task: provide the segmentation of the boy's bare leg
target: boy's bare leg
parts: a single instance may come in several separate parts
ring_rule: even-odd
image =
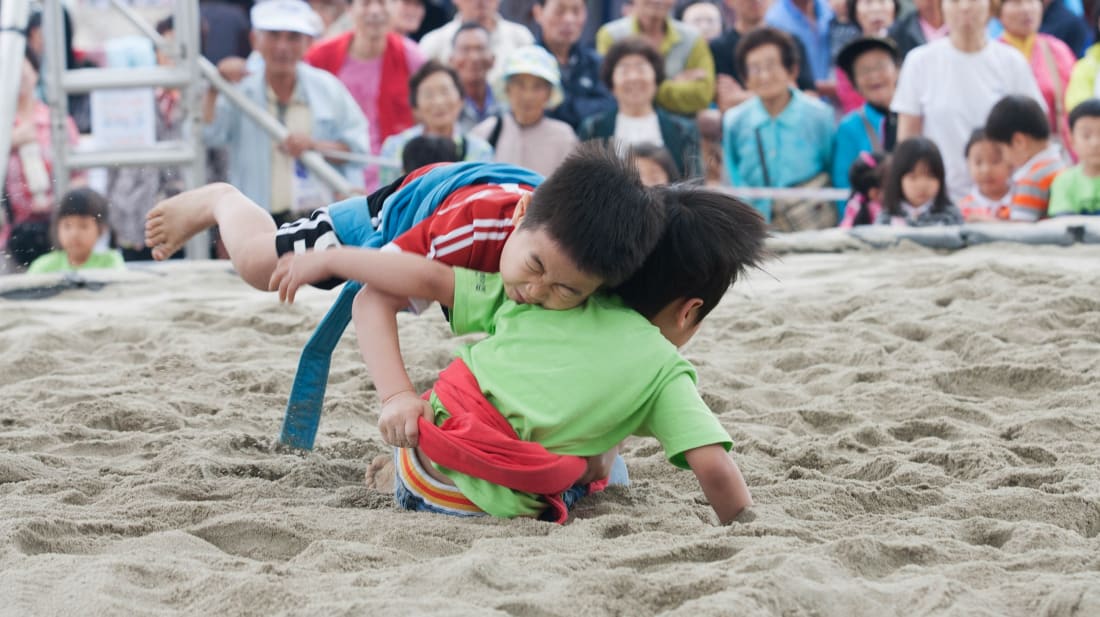
[[[392,454],[383,454],[375,457],[369,465],[365,475],[365,481],[368,488],[385,492],[392,492],[394,489],[394,476],[395,472]]]
[[[215,225],[219,226],[221,237],[235,269],[244,280],[256,289],[267,291],[270,279],[278,260],[274,239],[276,227],[270,215],[232,186],[224,183],[215,183],[184,192],[161,202],[146,216],[146,245],[152,247],[153,257],[157,260],[166,259],[184,246],[189,239],[198,233]]]

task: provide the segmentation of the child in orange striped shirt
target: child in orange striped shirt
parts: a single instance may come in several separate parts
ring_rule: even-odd
[[[1012,194],[1007,211],[1002,210],[999,218],[1015,221],[1037,221],[1046,217],[1051,187],[1056,177],[1066,166],[1061,149],[1050,141],[1050,127],[1045,113],[1036,101],[1027,96],[1011,95],[1003,98],[993,107],[987,119],[985,130],[988,137],[999,144],[1005,159],[1016,168],[1012,178]]]

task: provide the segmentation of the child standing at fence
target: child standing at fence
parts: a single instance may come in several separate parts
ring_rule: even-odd
[[[941,153],[930,139],[915,136],[898,145],[893,154],[892,160],[883,191],[883,208],[876,220],[877,224],[888,224],[896,226],[916,226],[958,225],[963,222],[961,213],[948,197],[946,187],[945,167]]]
[[[1051,187],[1051,195],[1048,212],[1051,217],[1063,215],[1100,215],[1100,100],[1094,98],[1086,100],[1075,107],[1069,117],[1069,122],[1073,147],[1079,158],[1079,164],[1062,172],[1054,181]]]
[[[123,257],[117,250],[98,252],[94,250],[99,238],[107,228],[107,201],[103,196],[90,189],[82,188],[71,191],[63,197],[57,209],[54,226],[59,250],[55,250],[36,259],[28,268],[28,273],[33,274],[90,269],[124,269]]]
[[[882,186],[886,170],[887,158],[883,153],[861,152],[850,167],[848,175],[849,184],[851,188],[851,195],[846,205],[840,228],[849,229],[854,226],[873,224],[882,210]]]
[[[999,145],[988,136],[983,129],[978,129],[973,132],[964,149],[969,173],[975,185],[960,203],[961,212],[967,222],[983,222],[1007,219],[1011,200],[1010,179],[1012,168],[1003,155]]]

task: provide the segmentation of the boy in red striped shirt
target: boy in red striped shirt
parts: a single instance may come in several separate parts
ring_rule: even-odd
[[[988,137],[999,144],[1005,159],[1016,168],[1012,178],[1011,196],[1008,208],[998,213],[998,218],[1005,220],[1034,222],[1046,217],[1051,187],[1057,175],[1066,167],[1061,148],[1050,141],[1051,133],[1045,112],[1035,100],[1027,96],[1011,95],[1003,98],[993,107],[987,119],[985,130]]]

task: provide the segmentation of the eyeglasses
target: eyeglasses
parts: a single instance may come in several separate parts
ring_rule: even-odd
[[[766,63],[754,64],[746,64],[746,70],[749,76],[762,76],[771,73],[781,72],[786,70],[784,66],[779,62],[764,62]]]
[[[870,65],[863,66],[855,70],[855,77],[859,80],[887,72],[887,71],[895,66],[893,62],[886,60]]]

